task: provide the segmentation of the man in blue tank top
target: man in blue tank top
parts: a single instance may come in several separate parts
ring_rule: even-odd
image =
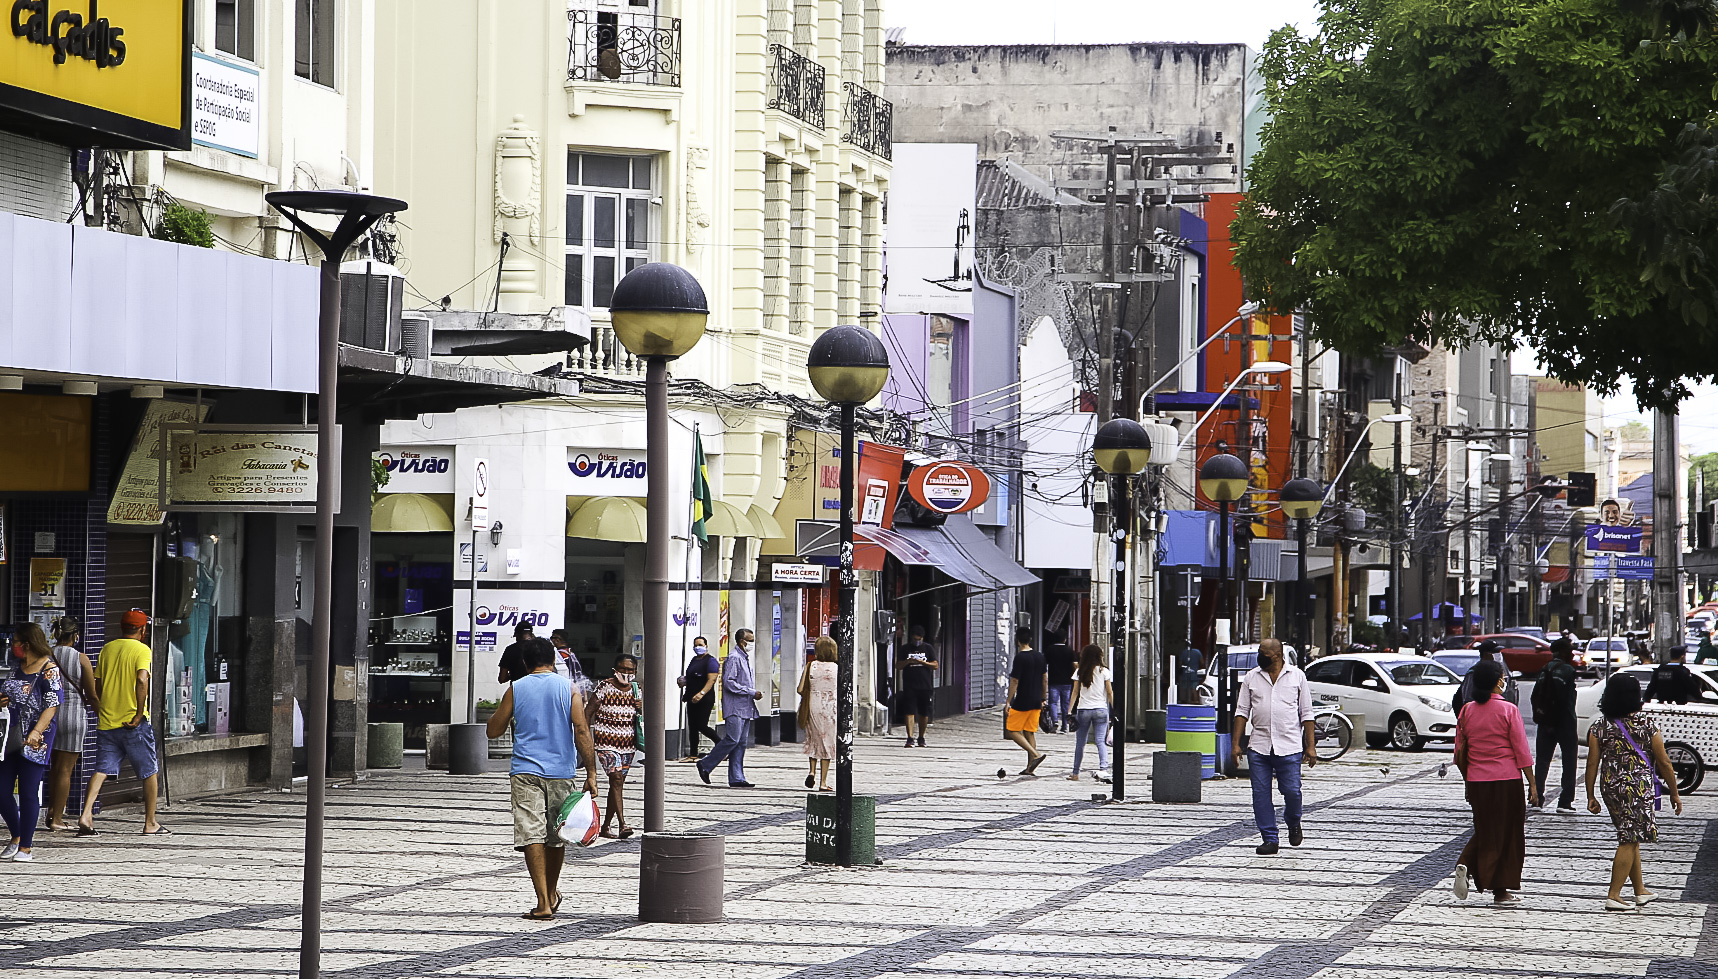
[[[521,916],[529,920],[552,921],[561,901],[558,883],[564,860],[564,844],[554,826],[562,806],[573,791],[578,768],[585,772],[584,792],[596,794],[594,747],[582,696],[568,679],[555,673],[555,650],[547,640],[533,639],[521,643],[524,663],[530,671],[512,682],[487,726],[488,737],[497,738],[514,723],[514,751],[510,772],[515,848],[523,852],[537,900],[535,908]]]

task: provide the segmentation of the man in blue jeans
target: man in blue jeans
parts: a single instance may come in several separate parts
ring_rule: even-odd
[[[1279,849],[1279,834],[1271,791],[1273,776],[1284,798],[1284,818],[1292,847],[1303,843],[1302,823],[1301,765],[1315,766],[1313,709],[1310,690],[1304,672],[1286,662],[1280,640],[1267,639],[1260,642],[1257,667],[1246,674],[1238,691],[1232,734],[1232,760],[1239,765],[1243,735],[1250,720],[1253,732],[1247,750],[1255,819],[1263,841],[1255,850],[1260,855],[1276,854]]]
[[[709,785],[711,773],[725,758],[728,762],[728,786],[738,788],[755,787],[745,778],[743,762],[750,726],[758,714],[755,704],[763,695],[756,687],[750,657],[753,635],[752,629],[741,629],[736,632],[734,648],[723,662],[721,684],[724,721],[721,740],[696,766],[703,782]]]

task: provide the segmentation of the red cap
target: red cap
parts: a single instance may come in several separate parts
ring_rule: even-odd
[[[133,629],[146,628],[149,624],[149,617],[142,610],[132,609],[123,613],[120,618],[121,625],[127,628]]]

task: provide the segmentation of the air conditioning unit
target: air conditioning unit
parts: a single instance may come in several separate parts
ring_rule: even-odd
[[[431,356],[433,330],[431,318],[427,314],[414,311],[401,314],[398,354],[414,360],[428,360]]]
[[[343,262],[340,272],[340,341],[347,344],[393,353],[400,347],[400,325],[403,303],[404,275],[392,265],[371,260]]]

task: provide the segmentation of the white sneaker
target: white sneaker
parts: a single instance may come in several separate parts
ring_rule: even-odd
[[[11,860],[20,850],[19,845],[14,843],[10,843],[0,850],[0,860]]]
[[[29,862],[33,861],[33,852],[23,850],[19,849],[10,859],[15,862]]]
[[[1469,890],[1469,875],[1468,868],[1464,865],[1458,864],[1455,869],[1453,884],[1453,891],[1458,900],[1467,901]]]

